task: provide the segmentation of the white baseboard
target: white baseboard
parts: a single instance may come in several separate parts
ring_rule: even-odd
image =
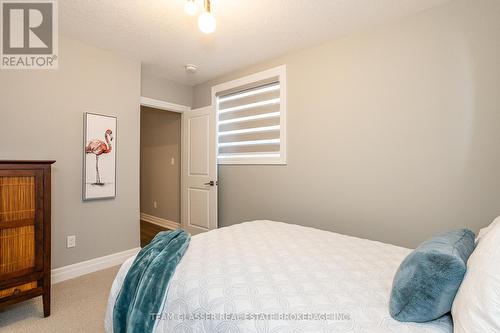
[[[139,248],[132,249],[109,255],[62,267],[51,270],[51,282],[54,284],[105,269],[122,264],[127,259],[137,254],[141,250]],[[140,213],[140,219],[147,222],[169,229],[175,230],[180,227],[179,223],[171,221],[143,213]]]
[[[136,248],[97,258],[66,266],[54,269],[51,272],[51,282],[54,284],[71,279],[108,268],[122,264],[127,259],[137,254],[140,250],[140,248]]]
[[[169,229],[174,230],[180,228],[180,224],[176,222],[157,217],[143,213],[140,213],[140,219],[146,222],[150,223]]]

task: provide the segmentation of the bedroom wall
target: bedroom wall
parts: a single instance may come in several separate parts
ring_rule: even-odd
[[[68,38],[60,37],[59,70],[0,70],[0,159],[53,159],[58,161],[53,165],[52,190],[52,266],[55,268],[138,247],[139,243],[139,134],[140,63],[119,57],[111,53]],[[82,202],[82,177],[83,113],[89,111],[117,116],[117,199],[86,202]],[[66,249],[66,235],[76,235],[76,248]]]
[[[382,26],[313,48],[297,52],[243,69],[195,87],[194,107],[210,105],[210,87],[215,84],[282,64],[287,64],[288,88],[288,164],[284,166],[219,166],[219,223],[223,226],[254,219],[279,220],[412,247],[433,233],[457,227],[470,227],[475,231],[491,222],[500,212],[500,156],[498,146],[500,142],[500,20],[500,2],[493,0],[461,0]]]
[[[141,96],[187,106],[191,106],[193,102],[193,87],[174,82],[162,77],[156,75],[144,70],[141,73]]]
[[[146,107],[141,107],[141,178],[140,182],[141,192],[141,213],[144,213],[171,221],[180,223],[180,188],[181,170],[180,166],[181,158],[181,113],[169,112]],[[153,204],[154,200],[158,203],[156,209]]]

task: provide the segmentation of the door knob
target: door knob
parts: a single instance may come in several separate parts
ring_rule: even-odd
[[[210,181],[206,183],[204,183],[204,185],[209,186],[213,186],[218,185],[218,182],[216,181],[212,181],[214,180]]]

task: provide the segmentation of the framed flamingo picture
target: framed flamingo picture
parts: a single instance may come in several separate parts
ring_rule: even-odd
[[[116,117],[91,113],[84,113],[84,137],[83,160],[83,200],[90,200],[112,198],[116,197],[116,173],[117,121]]]

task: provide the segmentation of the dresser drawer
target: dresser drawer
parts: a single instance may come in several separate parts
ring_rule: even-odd
[[[37,282],[35,281],[33,282],[32,282],[13,287],[11,288],[0,290],[0,300],[7,297],[16,295],[29,290],[37,288]]]

